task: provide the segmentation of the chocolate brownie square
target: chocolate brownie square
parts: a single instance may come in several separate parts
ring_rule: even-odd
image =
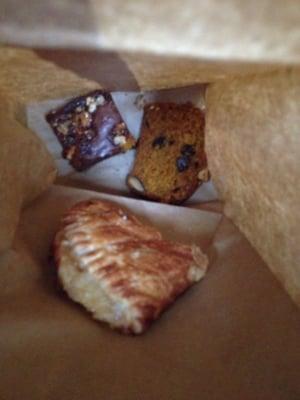
[[[134,138],[130,133],[117,108],[109,92],[97,90],[73,99],[58,109],[51,111],[46,115],[46,119],[52,128],[62,146],[63,150],[62,154],[76,170],[82,171],[103,160],[120,153],[125,152],[135,146],[136,142]]]

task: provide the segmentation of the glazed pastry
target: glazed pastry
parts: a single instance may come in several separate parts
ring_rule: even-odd
[[[133,215],[114,204],[98,200],[91,200],[78,203],[69,210],[63,219],[62,226],[56,235],[54,243],[54,254],[60,282],[65,290],[73,300],[83,305],[97,319],[124,333],[139,334],[145,331],[151,322],[159,317],[163,310],[175,301],[178,296],[194,283],[200,280],[205,275],[208,260],[199,247],[170,242],[162,239],[160,232],[154,228],[142,223]]]
[[[201,183],[208,180],[209,176],[204,148],[204,115],[202,111],[191,104],[157,103],[145,106],[141,132],[134,167],[127,179],[127,183],[130,189],[143,197],[167,203],[180,204],[191,196]]]
[[[84,170],[101,161],[114,155],[127,151],[135,146],[135,139],[129,132],[110,94],[101,90],[97,90],[82,96],[78,97],[72,100],[59,109],[49,112],[46,117],[47,122],[49,123],[63,148],[62,154],[76,170],[80,171]]]

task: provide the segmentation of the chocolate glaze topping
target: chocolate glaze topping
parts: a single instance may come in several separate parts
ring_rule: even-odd
[[[51,126],[55,134],[63,147],[63,157],[68,159],[70,163],[76,170],[81,171],[90,167],[96,163],[121,152],[127,151],[135,146],[135,140],[128,130],[110,94],[100,90],[98,90],[79,97],[75,98],[63,106],[46,114],[46,120]]]

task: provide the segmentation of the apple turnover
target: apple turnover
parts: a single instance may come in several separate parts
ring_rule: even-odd
[[[128,334],[140,334],[182,293],[194,283],[200,280],[205,274],[208,262],[207,258],[198,246],[191,246],[164,240],[158,230],[139,221],[135,216],[112,203],[100,200],[89,200],[78,203],[69,210],[63,218],[62,225],[54,240],[54,255],[60,281],[68,295],[75,301],[83,305],[98,320],[106,322],[113,328]]]

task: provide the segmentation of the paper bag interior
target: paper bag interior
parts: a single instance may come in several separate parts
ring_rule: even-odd
[[[195,240],[210,257],[210,266],[206,277],[183,296],[143,336],[132,338],[116,333],[90,317],[85,310],[71,301],[57,285],[56,272],[48,257],[50,245],[63,211],[79,200],[96,196],[109,198],[103,194],[54,185],[50,191],[38,199],[23,212],[13,247],[1,260],[1,318],[1,360],[0,393],[4,399],[18,399],[22,397],[34,399],[62,397],[66,399],[98,398],[121,399],[183,399],[187,398],[220,399],[297,399],[300,392],[298,368],[299,364],[299,336],[300,322],[298,309],[290,300],[260,257],[232,223],[224,217],[220,220],[220,214],[205,211],[166,206],[115,196],[108,199],[119,203],[156,225],[168,237],[187,242]]]
[[[153,100],[161,98],[155,93],[167,93],[166,99],[179,102],[190,99],[200,106],[206,108],[206,148],[212,179],[221,199],[225,201],[225,214],[233,220],[260,254],[294,300],[299,304],[300,286],[299,214],[298,210],[300,187],[298,176],[299,166],[299,136],[296,131],[299,121],[299,68],[270,65],[257,65],[234,63],[193,61],[183,58],[178,61],[179,69],[171,68],[171,58],[154,56],[139,54],[132,55],[122,64],[118,64],[110,70],[112,59],[105,53],[102,60],[102,68],[97,78],[97,66],[101,64],[101,52],[93,59],[93,52],[67,51],[40,51],[36,53],[31,50],[3,47],[0,57],[1,68],[0,77],[1,90],[11,98],[19,100],[15,116],[43,139],[54,158],[59,159],[59,182],[69,184],[72,175],[72,183],[85,188],[103,190],[109,189],[124,195],[127,189],[124,183],[133,161],[134,153],[126,154],[123,168],[116,168],[120,161],[117,157],[105,164],[106,168],[99,164],[97,174],[94,168],[91,174],[68,174],[68,164],[61,159],[60,148],[44,118],[45,113],[68,98],[98,87],[114,88],[108,84],[113,80],[117,89],[118,76],[126,76],[126,69],[135,65],[145,74],[137,74],[138,78],[132,86],[126,77],[120,84],[121,95],[113,95],[119,107],[125,107],[124,115],[131,115],[127,122],[131,129],[138,134],[139,126],[135,121],[142,116],[135,110],[127,110],[130,95],[133,103],[136,95],[142,90]],[[82,58],[93,63],[92,73],[94,80],[87,79],[84,68],[75,67],[72,71],[65,68],[75,66],[75,57]],[[181,76],[188,77],[194,84],[192,88],[181,91],[158,92],[156,90],[171,86],[179,87],[183,84]],[[215,200],[212,194],[193,197],[191,202],[195,204],[200,200]],[[147,75],[148,67],[155,63],[159,66]],[[111,176],[106,172],[108,167],[112,169]],[[169,70],[175,71],[173,75],[166,75]],[[122,94],[127,89],[126,99]]]
[[[32,0],[32,12],[26,13],[16,6],[18,2],[4,0],[6,21],[0,27],[2,42],[29,46],[33,49],[2,46],[0,54],[0,92],[4,111],[10,109],[10,117],[0,114],[0,223],[0,345],[1,349],[0,398],[7,399],[31,398],[102,399],[183,399],[187,398],[220,399],[298,399],[300,395],[299,368],[300,364],[299,311],[294,303],[300,305],[300,178],[300,137],[298,133],[300,113],[300,89],[298,9],[292,2],[255,2],[245,6],[239,1],[222,5],[218,2],[188,1],[185,14],[177,1],[153,4],[140,26],[146,2],[117,1],[98,1],[52,2],[44,7]],[[182,208],[131,198],[119,185],[113,190],[99,186],[98,171],[84,180],[60,174],[60,169],[47,142],[49,136],[43,114],[58,102],[100,87],[116,92],[153,93],[170,88],[175,101],[182,88],[192,85],[206,111],[206,149],[215,192],[210,190]],[[106,198],[122,205],[156,226],[169,238],[200,245],[209,256],[210,266],[206,278],[187,293],[143,336],[138,338],[123,337],[91,319],[85,311],[70,301],[57,285],[55,270],[47,256],[62,213],[75,202],[91,197]],[[222,33],[214,34],[216,24],[222,27]],[[53,159],[59,171],[55,182]],[[247,31],[240,29],[252,20]],[[243,49],[246,45],[249,50],[245,58]]]

